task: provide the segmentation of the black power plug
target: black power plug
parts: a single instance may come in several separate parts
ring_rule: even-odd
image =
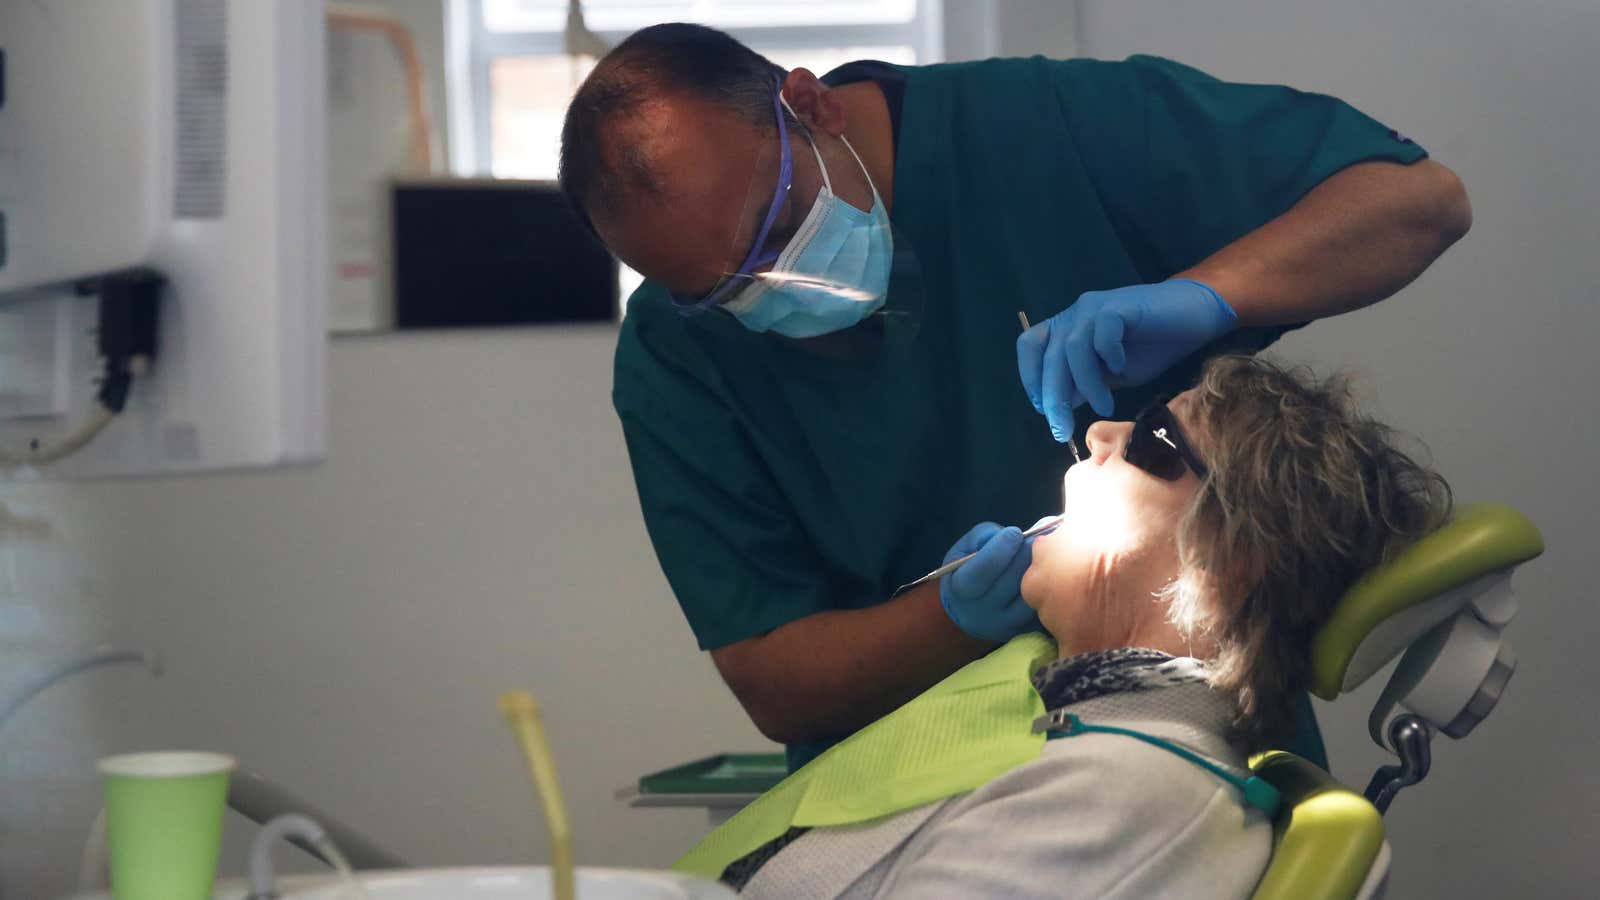
[[[120,413],[125,405],[134,375],[140,373],[154,361],[158,350],[159,305],[166,278],[156,271],[148,268],[136,268],[109,274],[78,284],[80,294],[98,294],[98,351],[104,362],[104,373],[98,398],[102,406],[114,413]]]

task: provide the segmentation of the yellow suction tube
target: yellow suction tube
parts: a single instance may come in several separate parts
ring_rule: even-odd
[[[574,873],[570,826],[553,759],[541,720],[539,703],[529,692],[511,691],[501,695],[498,699],[500,709],[517,739],[533,780],[536,799],[541,805],[550,835],[553,894],[555,900],[574,900]]]

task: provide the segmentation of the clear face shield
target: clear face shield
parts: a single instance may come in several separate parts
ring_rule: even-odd
[[[891,223],[886,208],[854,150],[845,139],[804,127],[775,90],[773,103],[777,140],[763,144],[752,163],[752,174],[722,276],[713,289],[698,299],[674,295],[673,302],[688,315],[720,306],[752,331],[777,333],[792,338],[814,338],[868,324],[866,330],[899,340],[913,335],[920,321],[924,297],[921,267],[907,237]]]

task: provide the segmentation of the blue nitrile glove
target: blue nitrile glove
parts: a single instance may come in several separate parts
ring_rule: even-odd
[[[969,553],[977,552],[978,556],[941,579],[940,589],[943,608],[959,628],[974,637],[1003,642],[1021,634],[1042,628],[1037,615],[1020,597],[1021,576],[1031,563],[1031,540],[1023,537],[1020,529],[984,522],[974,527],[951,547],[943,559],[946,563]]]
[[[1237,327],[1237,315],[1216,291],[1197,280],[1176,279],[1158,283],[1083,293],[1069,308],[1025,331],[1016,342],[1020,377],[1030,401],[1047,419],[1057,441],[1066,442],[1074,433],[1073,407],[1086,402],[1103,418],[1114,413],[1111,388],[1147,384],[1184,357]]]

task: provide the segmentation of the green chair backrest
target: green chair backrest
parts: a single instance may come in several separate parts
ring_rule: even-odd
[[[1252,770],[1281,791],[1284,804],[1274,823],[1274,846],[1269,865],[1252,896],[1252,900],[1350,900],[1357,897],[1383,847],[1385,833],[1381,816],[1373,805],[1320,768],[1286,751],[1269,751],[1251,760]]]
[[[1448,523],[1361,578],[1346,594],[1312,642],[1311,691],[1329,701],[1356,687],[1401,653],[1469,616],[1485,636],[1481,646],[1498,647],[1498,635],[1517,610],[1508,582],[1514,568],[1542,553],[1545,545],[1537,528],[1522,514],[1508,506],[1488,504],[1462,507]],[[1386,868],[1383,819],[1377,807],[1315,765],[1284,751],[1270,751],[1251,760],[1252,770],[1281,791],[1284,806],[1274,823],[1274,853],[1252,900],[1352,900],[1360,895],[1375,867]],[[1387,689],[1402,694],[1429,671],[1435,658],[1408,652]],[[1439,674],[1469,697],[1484,673],[1470,666],[1446,664]],[[1432,726],[1443,729],[1449,716],[1435,714]],[[1395,686],[1403,668],[1408,676]],[[1387,746],[1375,729],[1374,739]]]
[[[1469,592],[1478,581],[1504,573],[1544,552],[1543,540],[1537,528],[1518,511],[1505,505],[1488,504],[1463,507],[1451,521],[1363,577],[1348,591],[1312,642],[1311,692],[1328,701],[1358,685],[1436,624],[1454,615],[1464,601],[1459,592]]]

